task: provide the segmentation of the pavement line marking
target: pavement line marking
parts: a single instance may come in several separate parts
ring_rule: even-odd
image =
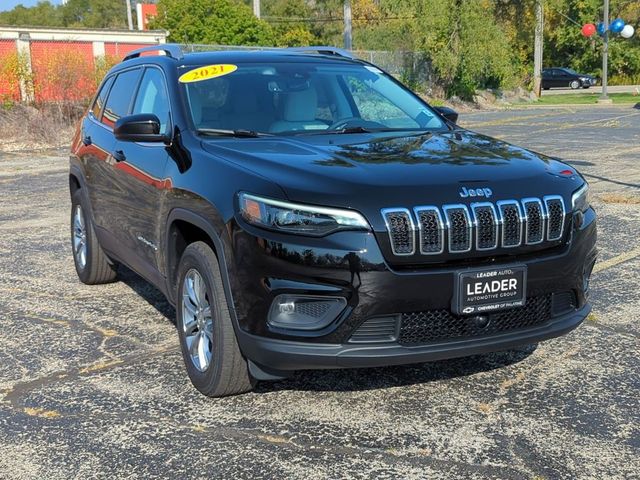
[[[625,262],[640,256],[640,246],[630,251],[619,255],[602,262],[598,262],[593,269],[593,273],[597,273],[604,270]]]

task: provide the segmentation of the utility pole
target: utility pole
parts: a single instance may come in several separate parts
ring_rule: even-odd
[[[602,94],[598,99],[598,103],[606,103],[604,104],[612,103],[612,101],[608,96],[607,88],[608,80],[608,54],[609,32],[609,0],[604,0],[604,15],[603,21],[605,28],[603,39],[603,49],[602,84]]]
[[[131,8],[131,2],[130,0],[126,0],[127,15],[128,27],[129,30],[133,30],[133,24]]]
[[[538,99],[541,95],[542,69],[543,61],[543,33],[544,23],[543,0],[536,0],[535,9],[536,22],[535,27],[534,52],[534,92]]]
[[[261,11],[260,0],[253,0],[253,12],[256,17],[259,18],[261,17]]]
[[[347,50],[352,50],[352,21],[351,0],[344,0],[344,48]]]

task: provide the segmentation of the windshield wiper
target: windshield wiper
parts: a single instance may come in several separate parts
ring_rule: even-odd
[[[200,129],[196,129],[198,133],[208,135],[213,135],[234,137],[241,138],[254,138],[268,136],[272,136],[272,135],[265,133],[255,131],[251,130],[239,129],[232,130],[228,129],[219,129],[204,128]]]

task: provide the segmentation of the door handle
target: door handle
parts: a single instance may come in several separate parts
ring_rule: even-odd
[[[126,156],[122,150],[115,150],[112,155],[116,162],[126,161]]]
[[[91,145],[92,141],[91,137],[88,135],[84,136],[83,135],[82,142],[85,145],[83,146],[87,146]]]

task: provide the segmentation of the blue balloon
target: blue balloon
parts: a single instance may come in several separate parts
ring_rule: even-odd
[[[606,28],[603,22],[599,22],[596,28],[597,32],[600,36],[604,36]]]
[[[610,25],[610,29],[612,33],[620,33],[623,29],[625,25],[625,23],[622,19],[618,18],[617,17]]]

